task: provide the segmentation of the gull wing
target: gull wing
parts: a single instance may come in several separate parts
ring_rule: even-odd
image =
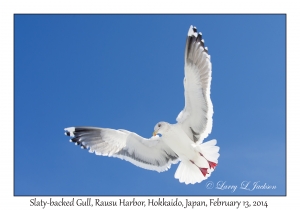
[[[197,33],[196,27],[191,26],[188,32],[185,51],[185,64],[184,71],[185,69],[184,85],[185,105],[184,109],[180,112],[176,120],[181,125],[183,129],[190,138],[196,143],[202,143],[203,139],[206,138],[212,129],[212,122],[213,108],[210,96],[211,74],[212,67],[208,50],[204,45],[204,41],[201,33]]]
[[[70,141],[80,146],[84,149],[89,149],[89,152],[99,155],[117,157],[130,162],[135,165],[145,169],[161,172],[169,169],[172,163],[178,163],[178,156],[157,136],[147,139],[140,136],[133,132],[120,129],[118,130],[106,128],[88,127],[70,127],[65,129],[65,135],[72,137]]]

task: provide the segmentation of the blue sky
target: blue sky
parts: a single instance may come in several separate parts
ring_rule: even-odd
[[[284,15],[14,15],[14,191],[14,195],[284,195],[286,191],[286,124],[285,120],[286,50],[286,20]],[[178,164],[173,166],[166,172],[160,173],[143,169],[123,160],[95,155],[72,144],[64,134],[63,128],[73,126],[92,126],[131,130],[144,137],[151,137],[156,122],[163,121],[174,123],[177,116],[184,106],[183,86],[184,46],[189,25],[195,25],[202,34],[211,56],[212,66],[212,77],[211,96],[214,108],[212,132],[206,140],[217,139],[220,150],[219,164],[209,179],[195,185],[180,184],[174,177]],[[255,183],[277,186],[272,190],[235,190],[207,189],[208,182],[223,183],[227,186],[239,186],[245,181]]]

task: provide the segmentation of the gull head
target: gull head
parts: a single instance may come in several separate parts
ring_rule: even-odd
[[[160,122],[156,124],[154,128],[153,136],[157,136],[155,135],[159,134],[163,135],[164,132],[168,131],[170,126],[169,123],[165,122]]]

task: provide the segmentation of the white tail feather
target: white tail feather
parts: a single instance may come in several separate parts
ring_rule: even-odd
[[[216,140],[212,140],[199,145],[194,145],[195,150],[200,153],[196,160],[191,160],[194,162],[193,164],[190,160],[182,160],[177,169],[175,174],[175,178],[180,180],[179,181],[179,182],[187,184],[192,184],[199,183],[204,180],[208,178],[214,170],[213,168],[208,168],[206,176],[204,176],[198,167],[194,164],[194,163],[201,165],[202,165],[204,159],[207,162],[204,162],[208,165],[207,161],[211,161],[215,163],[218,163],[219,152],[219,147],[215,146],[217,142]],[[201,152],[203,156],[200,155]]]
[[[199,183],[207,178],[209,176],[204,177],[198,167],[189,161],[188,161],[182,160],[184,161],[181,161],[176,171],[175,176],[176,179],[179,179],[179,182],[187,184],[192,184]]]
[[[214,138],[213,140],[208,141],[199,145],[196,147],[194,148],[199,152],[201,152],[206,159],[213,162],[218,163],[218,159],[220,155],[219,152],[218,154],[220,148],[217,146],[215,146],[217,142]]]

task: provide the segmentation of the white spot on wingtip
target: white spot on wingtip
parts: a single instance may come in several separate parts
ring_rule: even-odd
[[[78,145],[77,141],[76,143],[75,141],[75,145]]]
[[[72,142],[71,138],[69,141],[70,142]]]
[[[208,47],[205,47],[205,50],[208,51]]]
[[[70,128],[66,128],[63,130],[67,131],[66,133],[65,131],[65,135],[67,135],[67,132],[69,132],[70,136],[73,137],[74,137],[74,135],[75,127],[68,127]]]
[[[82,147],[81,145],[81,149],[84,149],[83,145]]]
[[[204,43],[204,39],[203,39],[200,41]]]
[[[191,25],[188,32],[188,36],[190,36],[195,35],[193,36],[197,37],[197,33],[193,31],[195,30],[192,30],[197,28],[195,27],[194,27]]]

